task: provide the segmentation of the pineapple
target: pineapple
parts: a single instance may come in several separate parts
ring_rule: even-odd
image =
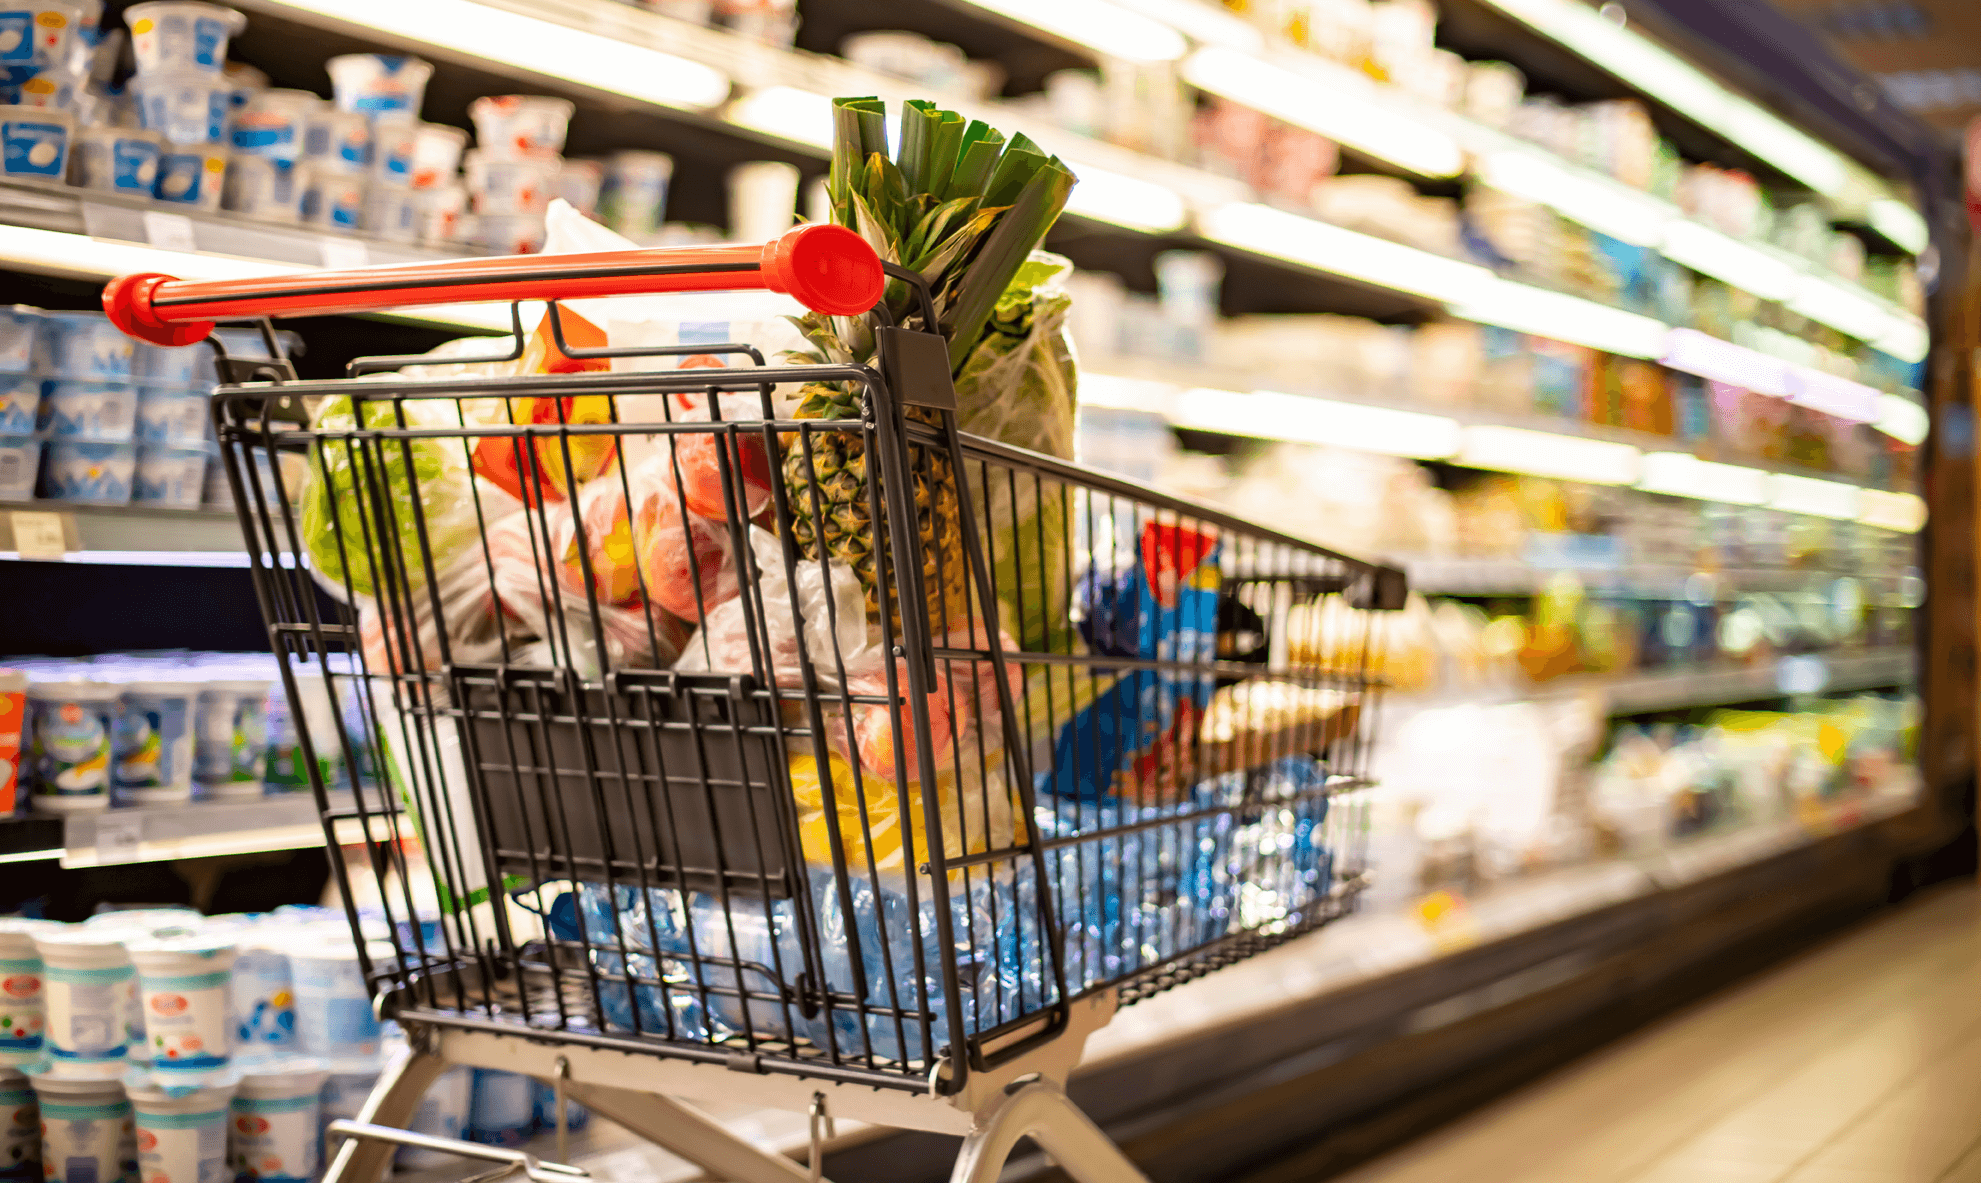
[[[818,559],[823,554],[853,570],[865,592],[869,617],[877,621],[880,609],[879,564],[890,558],[872,520],[865,438],[856,427],[812,432],[810,464],[796,434],[785,439],[784,477],[791,504],[794,539],[805,558]],[[959,521],[960,499],[950,456],[935,449],[911,445],[908,458],[913,479],[927,611],[931,629],[939,633],[963,621],[968,585]],[[859,397],[824,382],[806,385],[794,418],[860,421]],[[910,406],[905,413],[911,421],[940,426],[936,412]],[[898,605],[891,615],[897,630],[900,623]],[[822,540],[814,514],[823,524]]]

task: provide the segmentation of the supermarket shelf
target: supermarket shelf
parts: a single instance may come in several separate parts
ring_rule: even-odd
[[[1572,674],[1543,682],[1511,681],[1390,694],[1384,703],[1388,709],[1407,712],[1470,704],[1549,700],[1592,694],[1604,697],[1607,714],[1616,717],[1761,701],[1797,695],[1843,693],[1911,686],[1917,679],[1917,657],[1909,648],[1892,647],[1862,651],[1788,656],[1762,666],[1698,665],[1620,674]]]
[[[246,556],[240,523],[232,509],[175,509],[139,505],[103,506],[40,500],[21,502],[0,502],[0,559],[18,558],[13,537],[13,515],[17,512],[61,515],[74,525],[69,560],[139,562],[144,554],[158,554],[165,563],[177,566],[199,561],[204,565],[246,566]]]
[[[40,815],[0,820],[0,861],[13,862],[58,859],[64,867],[92,867],[323,846],[324,836],[313,796],[304,792],[245,802],[199,802],[183,805],[121,808],[55,817]],[[355,821],[339,822],[340,842],[363,842],[363,828]],[[350,807],[350,793],[332,795],[333,808]]]
[[[1573,574],[1592,592],[1652,599],[1681,599],[1703,576],[1721,595],[1728,589],[1740,592],[1828,592],[1829,584],[1842,576],[1857,579],[1874,600],[1881,592],[1897,591],[1906,576],[1901,573],[1877,574],[1832,569],[1794,568],[1732,568],[1703,573],[1696,565],[1615,565],[1560,563],[1515,559],[1405,558],[1398,560],[1408,573],[1411,589],[1427,595],[1484,596],[1523,596],[1537,593],[1558,574]]]

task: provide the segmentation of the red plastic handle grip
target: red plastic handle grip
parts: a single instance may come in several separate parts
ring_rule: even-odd
[[[105,287],[102,303],[110,319],[128,335],[159,345],[184,346],[206,338],[217,320],[289,315],[333,315],[419,305],[535,299],[572,299],[670,292],[763,289],[791,295],[810,309],[832,315],[856,315],[878,303],[886,284],[881,263],[871,246],[855,232],[829,223],[800,226],[763,245],[694,246],[568,255],[506,256],[291,274],[256,279],[191,282],[153,273],[120,276]]]

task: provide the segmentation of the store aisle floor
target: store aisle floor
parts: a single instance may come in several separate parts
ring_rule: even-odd
[[[1337,1183],[1814,1183],[1981,1183],[1981,890],[1965,882],[1927,892],[1824,945],[1571,1066],[1433,1135],[1338,1179]]]

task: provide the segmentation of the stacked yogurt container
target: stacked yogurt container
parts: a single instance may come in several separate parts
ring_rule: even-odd
[[[43,312],[36,329],[35,365],[43,380],[37,426],[45,441],[39,480],[41,495],[50,499],[120,505],[131,501],[137,464],[136,426],[137,388],[132,384],[133,341],[97,312]]]
[[[87,77],[98,35],[101,0],[31,0],[16,7],[18,25],[11,35],[0,39],[0,150],[0,174],[58,182],[66,178],[78,124],[95,106],[101,95],[88,92]]]
[[[38,310],[17,306],[0,309],[0,500],[22,500],[33,497],[41,460],[41,446],[37,436],[42,380],[35,372],[35,339],[41,320]]]
[[[544,215],[552,198],[557,196],[567,163],[561,155],[574,105],[570,101],[547,96],[511,95],[481,97],[469,106],[475,124],[477,147],[464,156],[464,167],[476,221],[475,242],[497,255],[533,253],[543,244]]]
[[[127,88],[136,101],[142,128],[160,137],[152,194],[161,202],[193,210],[219,210],[232,150],[226,144],[234,87],[224,72],[228,42],[246,25],[241,12],[196,0],[148,0],[124,11],[139,72]]]
[[[346,54],[327,61],[334,94],[334,109],[322,111],[313,125],[305,153],[309,164],[303,203],[304,222],[336,231],[363,231],[384,241],[411,242],[420,234],[415,195],[416,159],[423,141],[431,154],[438,146],[443,157],[447,134],[418,119],[433,66],[414,57],[379,54]],[[444,161],[429,166],[436,175],[452,172],[452,163]]]

